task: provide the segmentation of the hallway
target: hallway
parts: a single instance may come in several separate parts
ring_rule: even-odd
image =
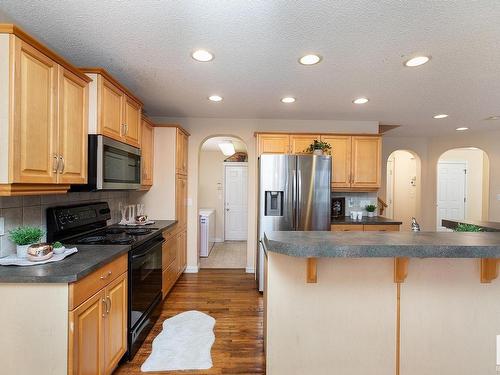
[[[243,269],[246,267],[247,241],[226,241],[224,242],[215,243],[215,244],[209,256],[205,258],[204,257],[200,258],[200,267],[203,268],[232,269]]]

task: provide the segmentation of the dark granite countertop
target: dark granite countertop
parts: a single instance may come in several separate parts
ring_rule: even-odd
[[[77,281],[129,251],[132,247],[129,245],[77,245],[78,252],[69,256],[62,261],[40,265],[28,266],[0,266],[0,283],[69,283]],[[159,220],[149,226],[161,230],[167,229],[177,222],[173,220]],[[142,236],[141,240],[134,244],[141,244],[155,236],[158,232],[148,235]],[[73,247],[72,245],[66,244],[66,246]]]
[[[500,233],[421,232],[334,232],[318,231],[314,232],[284,231],[265,233],[264,242],[264,247],[266,251],[274,252],[297,257],[351,257],[355,258],[370,257],[404,257],[427,258],[500,258]]]
[[[381,216],[371,217],[363,216],[363,219],[361,221],[352,219],[348,216],[338,218],[331,218],[331,225],[401,225],[403,222],[399,221],[386,218]]]
[[[500,231],[500,223],[498,222],[492,222],[473,220],[459,220],[447,219],[443,219],[442,221],[442,225],[447,228],[451,229],[455,229],[458,225],[459,223],[464,224],[470,224],[475,225],[481,227],[484,231],[491,232],[496,232]]]

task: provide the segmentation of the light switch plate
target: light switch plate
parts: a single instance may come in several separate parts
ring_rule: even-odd
[[[500,200],[500,194],[497,194],[496,198],[499,202]]]

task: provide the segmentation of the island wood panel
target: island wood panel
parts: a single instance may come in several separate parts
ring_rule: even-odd
[[[267,283],[266,301],[267,307],[266,359],[267,374],[301,375],[306,374],[331,374],[356,375],[368,373],[379,374],[395,374],[396,352],[396,324],[397,286],[393,281],[393,259],[375,258],[358,258],[354,259],[334,258],[319,258],[317,265],[318,284],[309,284],[305,282],[306,272],[305,259],[268,252]]]
[[[331,182],[333,189],[337,189],[350,188],[352,175],[351,166],[351,154],[352,136],[340,136],[321,136],[321,141],[329,143],[332,147],[332,167]]]
[[[321,137],[320,135],[306,135],[292,134],[289,138],[290,149],[292,154],[310,154],[310,152],[306,152],[306,149],[316,140],[320,141]]]
[[[56,168],[58,159],[57,148],[57,95],[58,65],[52,60],[27,43],[18,38],[14,38],[14,67],[13,116],[12,161],[12,168],[11,175],[13,183],[57,183],[57,172]]]
[[[88,111],[88,83],[65,68],[59,67],[59,109],[58,146],[60,158],[60,170],[57,182],[71,184],[82,184],[87,182],[87,155]]]
[[[401,375],[450,375],[495,374],[496,368],[496,335],[500,334],[500,283],[496,279],[490,284],[479,283],[479,259],[423,259],[411,258],[408,275],[401,287]]]

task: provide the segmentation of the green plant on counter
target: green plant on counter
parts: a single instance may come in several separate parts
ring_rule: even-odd
[[[63,246],[61,242],[57,241],[55,242],[54,242],[52,246],[54,247],[52,248],[62,248]]]
[[[476,225],[470,224],[459,223],[455,229],[455,232],[480,232],[484,229]]]
[[[368,212],[375,212],[377,208],[377,206],[372,204],[365,206],[365,210]]]
[[[311,153],[315,151],[313,150],[321,150],[325,153],[330,153],[330,151],[332,148],[332,147],[329,143],[321,141],[315,140],[314,140],[312,144],[308,145],[310,146],[303,152],[307,152]]]
[[[37,227],[20,227],[9,231],[9,239],[17,245],[28,245],[38,243],[42,238],[44,234],[43,230]]]

